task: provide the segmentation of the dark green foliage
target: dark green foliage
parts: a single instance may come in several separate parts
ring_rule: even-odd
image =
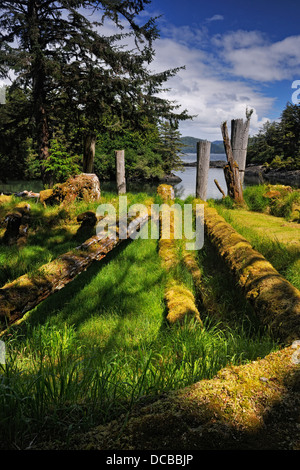
[[[169,121],[165,121],[160,123],[159,127],[159,131],[160,137],[157,149],[158,153],[161,155],[162,161],[162,168],[165,174],[170,174],[173,170],[177,170],[182,168],[182,163],[181,158],[183,145],[180,139],[180,134],[178,130],[178,126],[173,124]]]
[[[0,105],[0,180],[4,181],[11,178],[12,173],[15,178],[22,178],[24,174],[24,167],[31,149],[32,142],[28,136],[32,130],[32,123],[29,118],[30,108],[27,95],[17,86],[13,86],[7,89],[6,101],[6,105]]]
[[[68,142],[73,144],[73,154],[83,153],[84,165],[91,157],[93,146],[87,147],[86,142],[94,143],[97,135],[108,132],[113,140],[125,136],[127,129],[143,131],[140,124],[146,119],[155,126],[161,118],[171,120],[175,125],[178,120],[190,118],[185,111],[177,113],[178,105],[158,97],[162,85],[178,72],[178,68],[152,74],[148,68],[154,57],[153,41],[159,37],[154,18],[141,25],[140,16],[150,0],[126,0],[119,2],[105,0],[98,2],[67,0],[55,2],[30,0],[1,1],[0,14],[1,41],[0,46],[0,77],[8,77],[10,69],[15,73],[14,85],[26,95],[27,112],[21,115],[18,123],[27,119],[27,136],[33,139],[36,147],[43,181],[52,186],[56,177],[50,158],[50,147],[56,127],[60,128]],[[107,17],[115,25],[115,34],[107,37],[102,31]],[[153,165],[152,159],[148,155],[142,166],[146,168]],[[123,46],[125,40],[133,43],[132,50]],[[124,34],[124,23],[131,29]],[[84,148],[78,152],[78,143]]]
[[[248,163],[265,164],[272,168],[290,170],[300,169],[300,106],[288,103],[282,113],[280,122],[267,122],[256,136],[249,138],[248,153],[247,157]]]
[[[155,150],[159,136],[156,126],[145,123],[144,128],[144,132],[128,128],[114,135],[107,132],[99,135],[97,142],[95,160],[95,173],[102,179],[115,179],[115,150],[125,150],[126,177],[129,179],[151,179],[163,176],[162,162],[161,157]]]

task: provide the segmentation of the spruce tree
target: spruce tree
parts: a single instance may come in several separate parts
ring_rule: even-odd
[[[0,8],[0,77],[8,77],[12,71],[14,85],[30,93],[31,113],[35,123],[35,131],[43,182],[51,187],[53,183],[51,173],[45,171],[49,157],[49,144],[53,127],[58,124],[68,132],[68,126],[78,126],[79,134],[84,140],[84,171],[92,171],[96,135],[103,129],[121,130],[124,122],[129,120],[137,126],[145,115],[155,123],[160,117],[178,120],[190,118],[186,111],[176,114],[177,105],[157,96],[162,84],[180,69],[175,69],[152,75],[147,68],[154,56],[153,41],[159,37],[154,17],[141,27],[137,19],[150,0],[104,0],[95,2],[72,0],[53,1],[45,0],[17,0],[15,1],[2,1]],[[116,33],[108,37],[101,33],[106,18],[116,26]],[[125,39],[134,40],[132,51],[120,46]],[[127,25],[129,32],[124,32],[124,25]]]

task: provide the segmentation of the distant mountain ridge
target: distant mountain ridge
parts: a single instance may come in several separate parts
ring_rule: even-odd
[[[196,153],[197,149],[197,142],[205,139],[199,139],[194,137],[186,136],[181,138],[180,140],[184,146],[181,151],[184,153]],[[211,143],[211,153],[218,154],[224,154],[225,152],[224,145],[222,140],[218,141],[215,141]]]

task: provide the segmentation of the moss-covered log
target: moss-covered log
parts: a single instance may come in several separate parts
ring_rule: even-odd
[[[169,274],[169,278],[165,292],[165,299],[167,311],[167,321],[171,324],[184,322],[187,317],[202,324],[199,311],[197,307],[194,294],[183,284],[181,280],[175,278],[173,272],[180,261],[178,255],[178,248],[175,235],[176,214],[170,209],[170,215],[166,218],[170,221],[169,234],[169,238],[164,238],[164,232],[162,228],[162,215],[160,215],[160,229],[159,254],[166,270]],[[160,185],[157,190],[158,194],[165,201],[164,212],[165,217],[169,208],[168,204],[172,204],[174,199],[174,195],[172,186],[164,185]],[[183,259],[192,270],[192,263],[190,257],[186,252]],[[193,264],[193,274],[194,272],[193,281],[196,277],[195,267]]]
[[[270,354],[263,359],[239,366],[229,366],[223,369],[212,380],[202,380],[190,386],[150,399],[148,403],[143,400],[132,409],[130,416],[126,416],[126,422],[119,418],[106,425],[101,425],[86,433],[75,435],[65,443],[58,445],[57,441],[42,443],[36,449],[109,450],[148,450],[187,451],[193,455],[193,450],[300,450],[299,431],[299,406],[300,396],[299,389],[300,371],[294,357],[300,354],[300,350],[292,346]]]
[[[300,292],[277,271],[259,252],[255,250],[247,240],[239,234],[218,214],[216,210],[205,205],[205,229],[207,237],[217,250],[220,255],[226,263],[238,282],[247,299],[251,302],[258,316],[264,325],[268,327],[282,340],[288,342],[292,340],[300,338]]]
[[[88,268],[94,261],[98,261],[102,259],[124,240],[109,235],[103,239],[103,233],[92,237],[73,250],[62,255],[53,261],[43,266],[33,273],[26,274],[0,288],[0,325],[3,328],[10,325],[23,317],[25,313],[33,308],[54,292],[61,289],[70,282],[79,274]],[[127,233],[128,238],[138,230],[147,220],[149,216],[145,215],[134,219],[129,223]]]

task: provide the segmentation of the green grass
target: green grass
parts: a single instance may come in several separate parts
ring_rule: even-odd
[[[102,196],[100,202],[91,203],[77,202],[64,207],[58,206],[48,207],[44,208],[41,204],[34,201],[30,201],[31,210],[30,217],[29,233],[26,245],[22,246],[5,246],[1,241],[5,228],[4,218],[8,212],[14,211],[17,205],[21,202],[19,198],[13,197],[8,201],[4,202],[0,202],[0,286],[12,281],[23,274],[33,272],[41,266],[51,261],[62,254],[72,250],[86,239],[95,234],[95,229],[81,234],[77,232],[79,225],[76,220],[79,214],[88,210],[96,211],[99,204],[112,203],[118,212],[118,198],[115,193],[109,192],[102,192]],[[146,203],[150,198],[149,194],[143,193],[134,194],[132,193],[127,193],[128,206],[133,204]]]
[[[250,311],[240,295],[234,291],[232,281],[227,277],[224,284],[224,267],[217,264],[208,247],[199,254],[206,286],[213,301],[209,314],[201,312],[204,328],[194,323],[169,327],[165,320],[166,315],[164,297],[167,275],[163,268],[158,253],[157,240],[140,240],[126,242],[103,262],[94,264],[87,272],[81,274],[69,285],[46,300],[32,311],[23,323],[10,329],[4,337],[8,356],[7,363],[0,368],[0,433],[2,446],[24,448],[37,439],[67,439],[71,433],[88,429],[92,425],[104,423],[114,418],[124,419],[134,404],[171,390],[177,389],[203,379],[210,379],[223,367],[230,363],[239,364],[264,356],[277,347],[275,343],[268,335],[252,327],[247,320]],[[214,266],[213,278],[209,276],[210,264]]]
[[[279,217],[238,208],[229,208],[222,204],[210,202],[224,218],[230,224],[244,237],[250,242],[253,247],[258,251],[288,280],[296,287],[300,290],[300,226],[288,222],[283,218]]]
[[[300,190],[292,189],[286,186],[278,185],[263,184],[256,186],[249,186],[244,191],[244,200],[249,210],[256,212],[268,213],[275,216],[284,218],[289,221],[291,220],[296,222],[300,222]],[[278,197],[268,197],[267,194],[271,191],[282,194]],[[232,201],[229,202],[228,196],[225,201],[222,201],[222,205],[228,203],[227,208],[233,208]]]
[[[170,326],[166,322],[165,290],[170,274],[166,273],[158,253],[158,240],[139,240],[125,242],[100,262],[96,262],[62,290],[55,293],[26,315],[23,322],[10,328],[1,339],[5,341],[7,353],[6,365],[0,365],[0,448],[27,448],[33,442],[44,439],[67,439],[72,433],[89,429],[93,425],[107,422],[115,418],[125,420],[133,405],[154,399],[160,394],[186,386],[203,379],[210,379],[222,368],[229,364],[238,365],[261,357],[278,348],[277,344],[257,322],[250,307],[236,287],[235,283],[208,242],[198,254],[206,305],[199,310],[204,327],[194,322]],[[33,204],[32,209],[35,231],[27,246],[19,250],[7,248],[3,258],[10,273],[6,273],[7,279],[27,270],[31,271],[72,246],[73,238],[68,232],[70,222],[81,212],[92,207],[78,202],[64,213],[58,208],[45,209]],[[178,241],[178,257],[180,261],[171,274],[193,291],[192,277],[182,260],[181,245]],[[128,194],[128,204],[143,203],[150,199],[148,194]],[[111,192],[103,196],[103,201],[117,204],[117,196]],[[67,233],[60,233],[63,228]]]

